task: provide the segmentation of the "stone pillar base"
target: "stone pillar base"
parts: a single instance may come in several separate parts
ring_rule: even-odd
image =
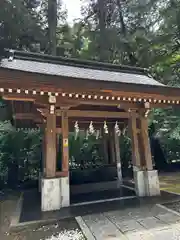
[[[160,195],[160,188],[158,174],[157,170],[145,171],[140,170],[136,169],[134,169],[134,177],[135,187],[136,195],[140,197],[149,196],[156,196]]]
[[[160,186],[159,182],[158,171],[156,170],[152,170],[148,171],[145,171],[144,173],[145,177],[146,191],[147,196],[156,196],[160,195]]]
[[[62,207],[66,207],[69,206],[70,202],[69,201],[69,178],[67,177],[62,177],[60,178],[53,178],[49,179],[45,178],[42,178],[41,187],[41,210],[44,211],[51,211],[58,210]]]
[[[62,177],[61,180],[61,207],[66,207],[70,206],[70,194],[69,181],[69,177]]]
[[[136,195],[140,197],[142,197],[146,196],[146,188],[144,178],[144,171],[142,171],[137,168],[138,169],[134,168],[133,171],[135,186]]]

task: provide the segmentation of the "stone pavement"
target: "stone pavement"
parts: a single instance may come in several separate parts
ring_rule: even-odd
[[[82,221],[88,230],[91,235],[91,238],[86,235],[87,239],[104,240],[113,240],[117,239],[128,240],[165,240],[180,240],[180,216],[170,212],[156,205],[150,205],[146,206],[136,207],[129,209],[112,211],[96,214],[87,215],[82,217]]]

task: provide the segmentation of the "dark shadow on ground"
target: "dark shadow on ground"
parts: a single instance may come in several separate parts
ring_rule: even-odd
[[[46,219],[47,216],[54,218],[54,217],[60,219],[77,216],[81,215],[81,213],[84,214],[92,210],[92,212],[96,211],[96,207],[99,213],[103,207],[103,212],[105,208],[106,207],[113,205],[107,202],[96,204],[98,203],[94,203],[88,206],[89,205],[83,206],[76,206],[72,207],[64,208],[58,211],[54,211],[49,213],[45,213],[41,212],[41,194],[36,190],[32,190],[30,191],[26,191],[24,192],[24,196],[22,210],[20,218],[20,222],[33,221]],[[82,194],[75,195],[71,197],[72,201],[71,203],[85,202],[101,200],[109,199],[114,198],[119,198],[125,196],[135,196],[135,192],[126,188],[122,188],[120,191],[120,189],[116,190],[107,190],[98,192]],[[120,200],[121,204],[123,204],[124,200]]]
[[[35,191],[28,191],[24,193],[24,198],[22,210],[20,218],[20,223],[24,222],[33,221],[45,220],[54,219],[59,219],[59,220],[71,218],[78,216],[81,216],[89,214],[98,213],[116,210],[124,209],[129,207],[133,207],[134,208],[149,204],[164,203],[171,201],[175,201],[180,200],[180,196],[162,191],[161,196],[157,197],[151,197],[139,198],[135,197],[130,199],[126,199],[102,202],[100,203],[96,203],[85,205],[66,207],[68,208],[63,208],[57,211],[47,212],[41,212],[40,203],[40,193],[34,190]]]
[[[135,192],[132,190],[123,187],[119,189],[106,190],[94,192],[72,195],[71,196],[71,204],[83,202],[88,202],[102,200],[108,199],[117,198],[128,196],[135,196]]]

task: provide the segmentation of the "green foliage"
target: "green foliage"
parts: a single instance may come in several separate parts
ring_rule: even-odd
[[[0,43],[1,47],[11,48],[15,48],[28,49],[32,50],[32,46],[36,43],[41,42],[43,35],[42,30],[40,26],[40,20],[36,12],[34,7],[37,6],[36,1],[22,1],[14,0],[10,1],[6,0],[1,4],[0,15]]]
[[[154,136],[159,138],[165,153],[167,161],[170,162],[173,160],[179,160],[180,153],[179,149],[180,143],[180,109],[176,108],[170,108],[168,109],[154,109],[151,116],[150,123],[154,125],[154,129],[153,134]]]
[[[89,136],[86,140],[86,135],[84,131],[81,131],[76,140],[74,134],[75,133],[70,134],[69,139],[69,146],[70,164],[70,168],[74,169],[83,168],[90,168],[100,166],[103,164],[102,158],[103,160],[102,142],[102,138],[96,139],[96,137],[94,136]]]
[[[0,125],[0,178],[2,182],[0,182],[0,186],[6,184],[10,187],[16,186],[19,184],[24,182],[28,180],[32,180],[37,179],[40,167],[41,157],[41,134],[37,131],[21,131],[23,130],[18,131],[8,122],[1,122]]]

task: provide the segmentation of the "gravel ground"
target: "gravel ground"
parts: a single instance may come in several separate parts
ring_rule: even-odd
[[[161,173],[159,176],[159,178],[161,190],[166,190],[171,192],[180,193],[180,177],[179,172],[171,172],[167,173]]]
[[[73,219],[71,220],[61,221],[56,223],[56,224],[45,226],[43,226],[39,228],[34,229],[30,228],[24,230],[16,233],[9,233],[9,227],[11,219],[12,212],[14,211],[18,197],[17,193],[12,193],[7,196],[1,197],[0,195],[0,240],[85,240],[85,239],[82,233],[79,229],[77,222]]]

